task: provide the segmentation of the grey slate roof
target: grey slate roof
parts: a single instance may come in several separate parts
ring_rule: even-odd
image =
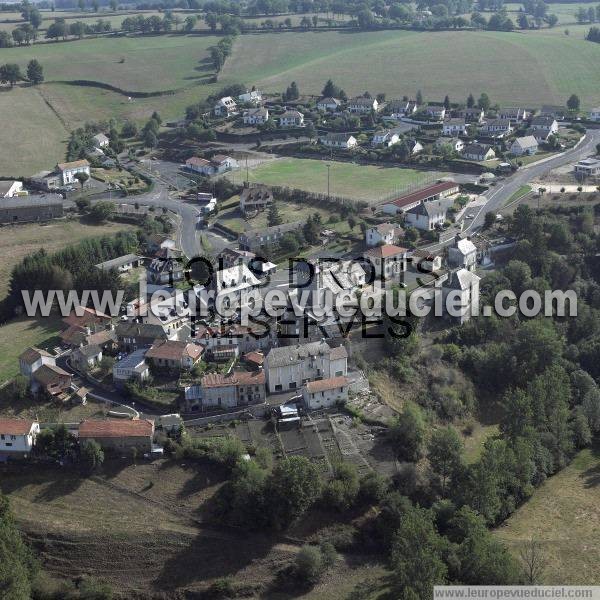
[[[266,358],[269,367],[281,367],[296,363],[310,356],[319,356],[329,355],[331,360],[341,359],[347,357],[347,350],[342,346],[331,348],[325,341],[318,341],[305,344],[272,348]]]

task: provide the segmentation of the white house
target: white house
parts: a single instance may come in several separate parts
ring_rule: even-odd
[[[296,110],[286,110],[279,118],[279,124],[281,128],[290,127],[300,127],[304,126],[304,115],[300,112]]]
[[[96,366],[102,361],[103,353],[101,347],[95,343],[90,345],[84,345],[75,349],[72,354],[71,359],[76,366],[85,371]]]
[[[534,136],[530,135],[531,136],[527,136],[516,138],[511,145],[509,151],[513,156],[533,155],[538,152],[538,142]]]
[[[389,244],[371,248],[365,252],[364,258],[373,265],[375,278],[385,282],[397,279],[402,272],[406,271],[408,249]]]
[[[415,139],[408,139],[404,142],[407,144],[409,151],[411,155],[415,155],[423,151],[424,149],[423,145],[417,140]]]
[[[328,147],[337,148],[349,149],[353,148],[357,146],[357,141],[355,137],[349,134],[341,133],[330,133],[320,138],[320,143]]]
[[[347,106],[347,110],[352,113],[361,114],[366,114],[372,111],[378,112],[379,104],[376,99],[363,97],[357,97],[348,101]]]
[[[245,104],[250,104],[259,105],[262,101],[262,93],[258,90],[251,90],[239,95],[238,98],[238,102]]]
[[[39,422],[33,420],[17,419],[0,418],[0,462],[9,458],[26,458],[31,452],[35,444],[36,438],[40,430]]]
[[[517,107],[510,107],[502,109],[498,112],[498,117],[499,119],[515,121],[524,121],[528,119],[531,113],[525,109]]]
[[[450,266],[458,268],[464,268],[470,270],[474,270],[477,263],[477,249],[474,243],[468,239],[461,239],[458,235],[454,245],[448,248],[448,262]]]
[[[491,137],[501,138],[506,136],[510,134],[513,130],[512,121],[508,119],[495,119],[490,121],[481,127],[480,131],[485,134]]]
[[[237,105],[235,101],[229,96],[220,99],[213,108],[214,116],[225,117],[231,116],[237,114]]]
[[[186,407],[188,411],[193,411],[211,409],[229,409],[237,407],[263,403],[266,397],[265,384],[265,371],[251,372],[242,372],[235,371],[227,375],[219,373],[211,373],[204,376],[200,383],[185,387],[185,393]]]
[[[464,142],[459,138],[441,137],[436,140],[435,145],[436,148],[439,149],[445,146],[449,146],[453,152],[457,152],[458,153],[462,152],[465,146]]]
[[[600,177],[600,160],[592,158],[581,159],[575,166],[574,171],[576,175],[583,178],[588,177],[593,177],[595,178]]]
[[[104,134],[102,133],[98,133],[92,137],[94,148],[100,149],[103,148],[108,147],[110,142],[109,138]]]
[[[466,135],[467,131],[467,127],[466,123],[464,119],[455,119],[453,118],[448,120],[443,123],[442,132],[442,136],[447,136]]]
[[[90,173],[90,163],[86,159],[63,163],[59,163],[56,168],[60,175],[62,180],[62,185],[67,185],[79,182],[78,181],[75,176],[79,173],[85,173],[89,179]]]
[[[309,410],[328,408],[340,402],[344,402],[348,397],[348,381],[346,376],[340,376],[309,382],[307,382],[303,387],[302,393],[305,406]]]
[[[550,134],[554,134],[558,133],[559,127],[558,123],[554,117],[550,116],[541,115],[533,118],[530,125],[530,129],[534,131],[539,130],[547,130]]]
[[[209,160],[197,157],[191,157],[186,160],[185,165],[187,169],[208,176],[223,173],[231,170],[237,168],[238,164],[236,160],[228,156],[222,155],[215,155]]]
[[[11,198],[19,195],[24,194],[23,189],[23,183],[20,181],[0,181],[0,198]]]
[[[418,107],[415,101],[393,99],[388,102],[386,106],[386,110],[390,115],[393,119],[398,119],[405,116],[409,116],[413,114],[417,111]]]
[[[475,144],[470,144],[465,147],[462,154],[463,158],[468,160],[481,161],[491,160],[496,157],[494,150],[490,146],[474,143]]]
[[[443,305],[446,312],[452,319],[457,321],[461,324],[469,320],[474,311],[478,311],[479,301],[479,286],[480,278],[472,272],[464,268],[453,272],[442,285],[442,291]]]
[[[412,208],[405,213],[405,220],[406,224],[414,227],[420,230],[429,231],[442,226],[446,220],[448,208],[453,205],[453,200],[438,200],[430,202],[424,202]]]
[[[395,238],[398,234],[400,227],[390,223],[382,223],[365,230],[365,239],[367,247],[372,247],[384,244],[393,244]]]
[[[242,301],[244,295],[260,285],[260,281],[250,270],[246,264],[241,263],[215,272],[211,283],[216,293],[215,302],[223,302],[223,306],[227,307],[239,305]]]
[[[383,204],[382,209],[384,213],[395,215],[405,212],[421,203],[440,199],[458,193],[460,188],[458,183],[450,181],[443,181],[404,195],[396,199]]]
[[[596,121],[596,122],[600,121],[600,107],[598,107],[592,109],[589,114],[589,119],[592,121]]]
[[[268,388],[271,393],[299,389],[308,381],[338,377],[347,375],[347,351],[342,345],[332,348],[324,341],[272,348],[265,358],[264,368],[266,375]]]
[[[149,378],[149,368],[146,362],[145,357],[147,350],[146,348],[141,348],[124,357],[113,366],[113,381],[116,386],[122,386],[128,382],[133,381],[142,382]]]
[[[30,347],[22,353],[19,357],[20,373],[30,380],[34,373],[43,365],[48,365],[55,366],[56,362],[55,357],[50,354],[45,350],[34,347]]]
[[[433,105],[429,106],[425,109],[425,113],[431,118],[440,121],[444,120],[446,114],[446,110],[444,106],[437,106]]]
[[[466,122],[469,123],[481,124],[484,120],[485,115],[485,111],[480,108],[474,107],[472,108],[468,108],[464,110],[460,113]]]
[[[397,132],[387,129],[389,130],[380,130],[375,133],[372,138],[371,143],[372,147],[383,146],[390,147],[398,143],[400,138]]]
[[[264,124],[269,118],[269,112],[267,108],[263,107],[256,107],[248,110],[244,112],[243,116],[243,120],[244,124],[251,125],[255,125]]]
[[[329,112],[337,112],[341,107],[342,103],[339,99],[332,97],[324,97],[317,101],[316,106],[318,110]]]

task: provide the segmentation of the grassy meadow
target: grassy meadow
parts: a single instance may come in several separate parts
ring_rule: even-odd
[[[102,225],[88,224],[78,219],[54,221],[43,225],[33,223],[0,227],[0,254],[3,259],[0,265],[0,300],[4,299],[8,292],[10,274],[14,266],[22,260],[25,256],[43,248],[49,253],[57,251],[69,244],[73,244],[87,238],[114,234],[120,231],[132,229],[132,225],[121,223],[107,223]],[[3,336],[0,328],[0,341]]]
[[[0,174],[27,174],[64,156],[65,133],[88,120],[109,118],[143,120],[157,109],[166,120],[181,117],[186,107],[234,81],[258,86],[268,92],[279,92],[295,80],[303,93],[318,94],[330,76],[351,95],[366,91],[386,93],[388,97],[413,96],[420,88],[426,100],[439,101],[447,94],[453,99],[462,100],[469,93],[487,92],[494,103],[536,106],[542,104],[563,104],[571,93],[579,94],[584,108],[600,104],[600,45],[584,41],[585,26],[574,26],[567,37],[562,27],[529,32],[439,32],[383,31],[378,32],[322,31],[243,35],[236,39],[233,51],[216,83],[206,84],[213,73],[208,50],[221,37],[216,35],[173,35],[93,38],[2,50],[3,62],[15,62],[24,69],[30,59],[37,58],[44,67],[46,82],[39,87],[0,92],[0,112],[14,131],[15,152],[1,154]],[[71,84],[76,80],[88,80],[113,85],[126,93]],[[128,99],[128,92],[169,92],[162,96]]]
[[[509,546],[518,557],[520,547],[533,537],[542,545],[545,561],[545,568],[541,580],[546,585],[600,585],[600,453],[584,449],[568,467],[550,479],[536,491],[530,500],[516,511],[505,523],[496,530],[495,535]]]
[[[63,327],[58,317],[49,317],[36,319],[24,318],[14,320],[0,326],[0,385],[16,376],[19,372],[19,364],[18,357],[28,346],[36,346],[44,348],[51,348],[55,344],[57,334]]]

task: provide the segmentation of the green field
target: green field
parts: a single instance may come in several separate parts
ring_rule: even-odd
[[[44,168],[52,168],[64,155],[68,133],[62,122],[46,103],[39,91],[31,88],[16,88],[10,91],[4,91],[0,89],[0,108],[3,150],[0,154],[0,174],[8,176],[30,175]],[[10,151],[8,151],[8,140],[10,140]]]
[[[330,192],[332,196],[339,196],[370,201],[378,201],[396,192],[400,192],[411,185],[431,181],[446,174],[419,171],[405,168],[368,166],[342,162],[307,159],[284,158],[265,162],[249,171],[249,180],[266,184],[296,188],[318,193],[327,193],[327,169],[326,164],[330,164]]]
[[[55,221],[42,225],[36,223],[11,226],[4,226],[0,228],[0,254],[3,259],[0,265],[0,300],[4,299],[8,292],[11,272],[14,266],[26,256],[42,248],[49,253],[55,252],[63,248],[67,245],[76,243],[84,239],[106,235],[113,235],[120,231],[131,230],[134,226],[123,223],[108,223],[101,225],[85,223],[79,219]],[[2,335],[0,329],[0,340]]]
[[[50,347],[54,342],[53,338],[63,327],[59,319],[54,317],[36,319],[22,318],[0,326],[0,385],[17,375],[19,371],[19,364],[18,357],[28,346],[38,346],[44,348]]]
[[[420,88],[427,101],[440,101],[447,94],[454,100],[463,100],[468,93],[487,92],[494,103],[535,105],[563,104],[571,93],[579,94],[584,107],[600,104],[600,46],[583,40],[585,26],[580,26],[567,37],[561,27],[526,33],[381,31],[377,32],[290,32],[283,34],[259,34],[239,36],[217,84],[205,84],[212,72],[207,52],[220,36],[176,35],[96,38],[2,50],[3,62],[17,62],[23,69],[31,58],[37,58],[44,66],[46,81],[38,90],[26,88],[15,103],[16,90],[1,93],[0,108],[13,129],[18,152],[4,153],[0,159],[0,174],[14,172],[27,174],[39,165],[35,154],[49,156],[54,163],[61,157],[65,132],[61,120],[69,130],[91,119],[129,118],[141,121],[157,109],[166,120],[181,117],[186,106],[233,82],[256,85],[268,92],[281,92],[295,79],[303,94],[318,94],[330,76],[350,94],[385,92],[388,97],[413,96]],[[157,97],[128,99],[128,94],[67,84],[81,79],[111,84],[126,92],[175,92]],[[46,143],[52,144],[47,152],[40,147]]]
[[[548,5],[548,14],[556,14],[559,20],[558,24],[561,26],[567,24],[577,24],[576,14],[579,7],[583,7],[587,9],[591,7],[595,8],[597,3],[593,2],[575,2],[573,3],[553,3]],[[516,21],[519,9],[523,6],[521,3],[506,3],[505,6],[508,11],[514,13],[511,17]]]
[[[496,530],[496,535],[505,542],[518,554],[520,547],[532,537],[541,543],[547,563],[542,579],[543,584],[554,585],[600,585],[600,454],[585,450],[579,454],[571,464],[561,472],[550,479],[534,493],[533,497],[510,517],[507,522]]]

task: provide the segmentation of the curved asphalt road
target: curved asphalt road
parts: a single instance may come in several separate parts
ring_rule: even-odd
[[[520,169],[514,174],[501,181],[492,189],[485,204],[481,206],[474,219],[464,228],[463,232],[473,232],[482,226],[487,212],[497,212],[515,192],[532,180],[550,170],[566,164],[575,162],[586,156],[595,153],[596,144],[600,143],[600,130],[588,128],[585,138],[577,146],[549,160]],[[198,219],[202,214],[198,207],[170,197],[168,187],[163,181],[152,176],[156,186],[152,192],[131,197],[120,198],[118,202],[128,204],[140,203],[167,209],[179,215],[181,221],[178,233],[178,241],[186,256],[191,257],[198,255],[202,250],[199,240],[199,232],[208,239],[216,254],[230,244],[227,240],[206,229],[200,231],[197,227]],[[426,247],[430,250],[435,250],[453,242],[453,238],[447,241]]]

